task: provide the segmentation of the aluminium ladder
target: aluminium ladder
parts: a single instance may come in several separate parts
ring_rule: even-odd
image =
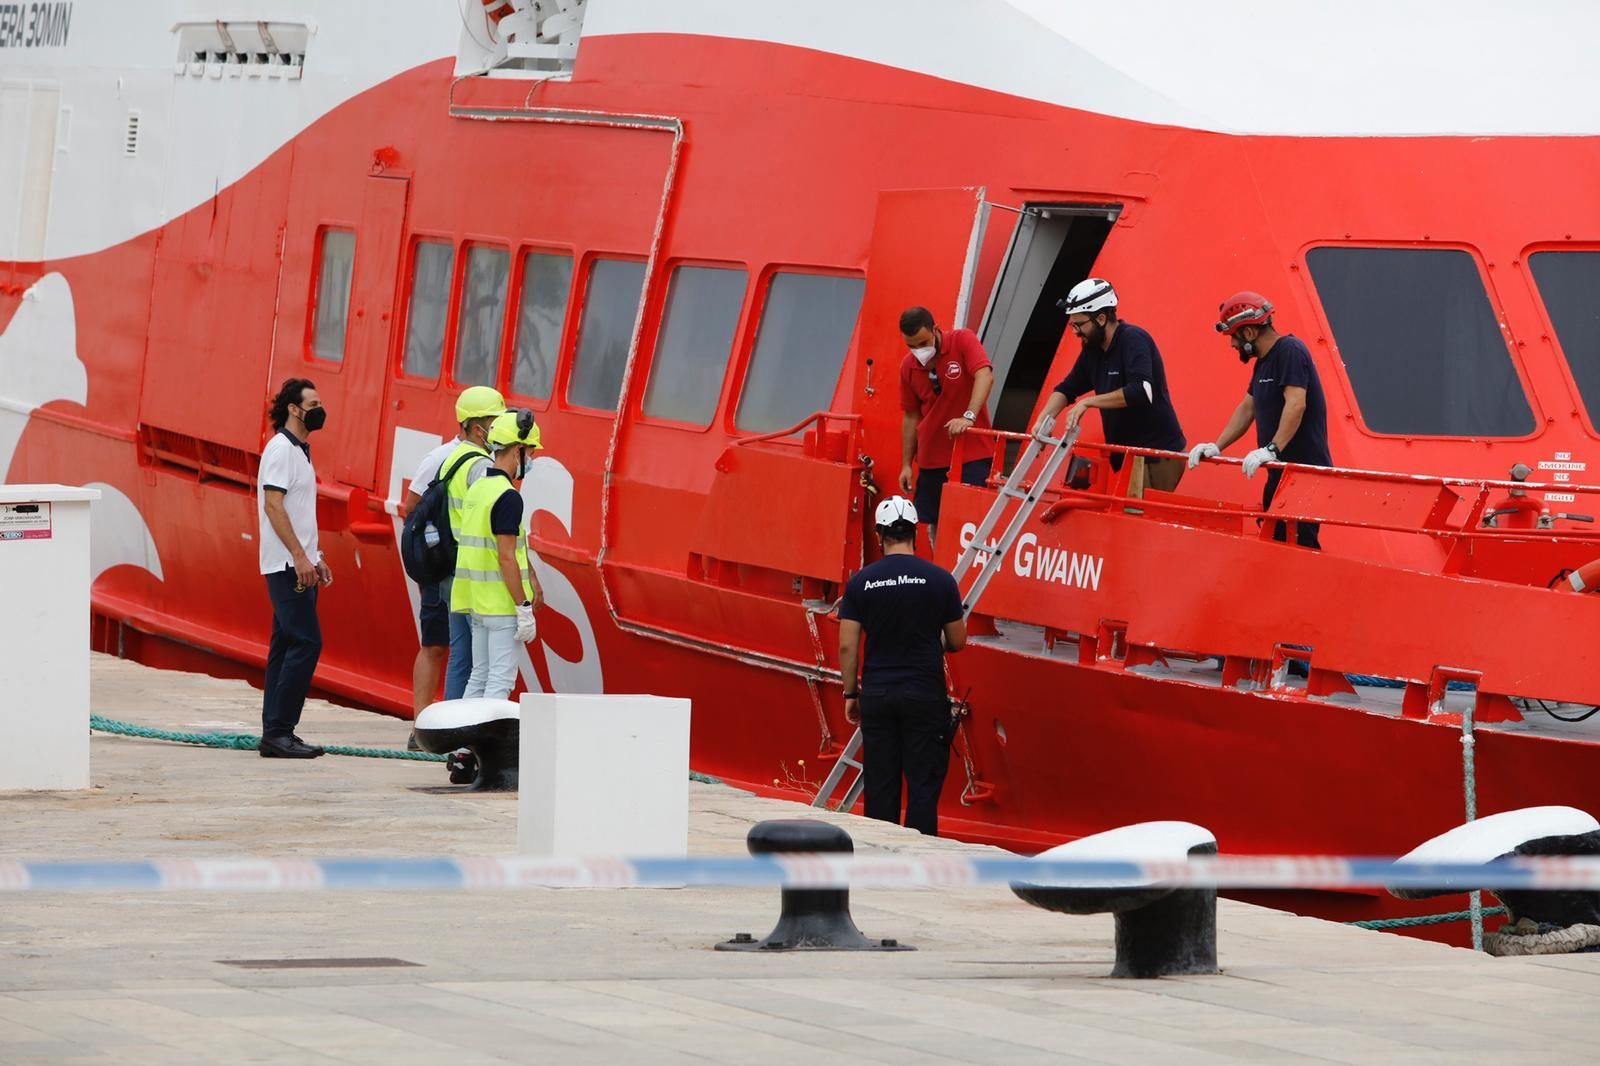
[[[1023,529],[1045,488],[1051,483],[1078,437],[1081,423],[1060,437],[1049,436],[1053,421],[1032,438],[951,573],[959,584],[982,556],[982,569],[962,598],[962,620],[970,616],[982,594]],[[811,806],[848,812],[860,796],[864,786],[863,764],[860,756],[863,740],[858,726],[814,798]],[[998,541],[989,542],[1010,501],[1018,501]],[[855,772],[837,806],[829,803],[848,772]],[[1031,474],[1043,454],[1044,460],[1036,475]]]

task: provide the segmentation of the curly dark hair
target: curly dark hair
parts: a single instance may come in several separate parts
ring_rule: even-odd
[[[287,421],[289,406],[302,404],[304,389],[317,387],[311,380],[303,378],[291,378],[285,381],[272,401],[269,410],[271,423],[275,431],[283,429]]]

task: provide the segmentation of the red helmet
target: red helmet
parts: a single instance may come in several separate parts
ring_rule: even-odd
[[[1250,291],[1240,291],[1230,296],[1219,305],[1219,321],[1215,323],[1215,330],[1232,336],[1240,327],[1248,325],[1260,326],[1270,320],[1274,306],[1261,294]]]

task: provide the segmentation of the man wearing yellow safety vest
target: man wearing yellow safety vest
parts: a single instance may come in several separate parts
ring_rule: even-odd
[[[459,435],[430,451],[418,465],[405,498],[402,515],[410,513],[421,501],[422,495],[435,480],[450,476],[447,492],[448,514],[452,535],[459,538],[466,492],[492,465],[485,442],[491,422],[506,411],[502,393],[489,386],[474,386],[461,392],[454,409]],[[420,585],[419,625],[420,645],[413,667],[414,714],[418,714],[435,700],[441,673],[445,674],[444,699],[461,699],[472,667],[471,633],[465,616],[450,612],[451,580]],[[407,742],[410,749],[417,750],[415,731]]]
[[[527,474],[533,451],[541,447],[539,429],[530,410],[510,410],[493,420],[485,440],[492,457],[492,468],[467,490],[458,541],[457,564],[451,595],[451,611],[466,616],[472,635],[472,669],[464,695],[468,697],[508,698],[516,680],[518,643],[529,643],[537,635],[533,612],[542,603],[542,590],[527,561],[527,529],[522,498],[514,484]]]

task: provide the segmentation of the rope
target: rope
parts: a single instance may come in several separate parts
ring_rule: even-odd
[[[260,742],[260,735],[237,733],[193,733],[158,729],[127,722],[91,715],[90,722],[91,729],[105,733],[234,750],[255,750]],[[326,745],[325,750],[328,754],[348,756],[434,762],[444,762],[446,755],[393,749],[371,748],[337,745]]]
[[[91,714],[90,729],[104,733],[234,750],[256,750],[260,740],[259,735],[236,733],[193,733],[158,729]],[[415,752],[396,749],[368,748],[339,745],[325,745],[325,750],[328,754],[345,756],[432,762],[444,762],[447,756],[426,752]],[[691,771],[689,777],[691,781],[710,784],[724,784],[721,779],[708,775]]]
[[[1418,927],[1467,920],[1473,914],[1469,909],[1433,915],[1395,918],[1352,921],[1341,923],[1364,929],[1381,930]],[[1481,912],[1484,917],[1508,914],[1506,907],[1483,908]]]

